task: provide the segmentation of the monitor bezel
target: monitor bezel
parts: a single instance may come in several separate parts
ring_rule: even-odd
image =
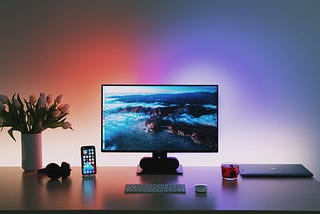
[[[103,83],[105,84],[101,84],[101,92],[100,97],[101,101],[100,118],[100,136],[101,134],[100,141],[100,146],[101,152],[106,153],[149,153],[158,154],[177,153],[218,153],[219,151],[219,85],[217,84],[115,84]],[[200,150],[196,151],[180,150],[129,150],[131,151],[125,150],[103,150],[103,88],[106,86],[178,86],[197,87],[201,86],[206,87],[206,86],[211,87],[216,87],[217,99],[217,149],[215,150]]]

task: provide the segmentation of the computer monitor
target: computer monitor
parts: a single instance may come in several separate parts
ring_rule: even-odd
[[[152,157],[142,158],[138,167],[137,174],[145,172],[149,173],[168,172],[182,173],[181,165],[176,158],[168,157],[166,153],[187,153],[218,152],[218,85],[162,85],[102,84],[101,90],[101,152],[148,152],[152,153]]]

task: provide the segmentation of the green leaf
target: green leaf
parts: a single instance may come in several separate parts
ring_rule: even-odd
[[[8,133],[14,141],[16,141],[15,136],[14,138],[13,133],[14,129],[12,128],[8,130]]]

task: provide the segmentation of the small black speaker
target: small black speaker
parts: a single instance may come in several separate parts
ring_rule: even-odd
[[[139,164],[141,168],[142,169],[146,171],[172,171],[176,170],[179,166],[179,162],[177,158],[173,157],[159,158],[145,157],[140,160],[140,164]]]

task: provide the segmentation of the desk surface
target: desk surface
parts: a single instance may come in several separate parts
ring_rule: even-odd
[[[320,183],[313,178],[240,178],[236,181],[222,181],[220,167],[184,167],[184,175],[147,175],[137,176],[135,167],[99,167],[96,177],[82,178],[79,166],[72,168],[71,176],[67,179],[53,181],[46,177],[40,177],[33,173],[24,173],[20,167],[1,167],[0,180],[0,210],[101,210],[113,212],[140,211],[138,213],[154,211],[186,211],[192,212],[205,210],[214,212],[226,210],[237,211],[253,210],[268,211],[301,211],[305,212],[314,211],[320,212]],[[124,194],[124,188],[126,183],[186,183],[186,194]],[[208,192],[204,194],[196,194],[194,188],[196,183],[204,183],[208,185]]]

